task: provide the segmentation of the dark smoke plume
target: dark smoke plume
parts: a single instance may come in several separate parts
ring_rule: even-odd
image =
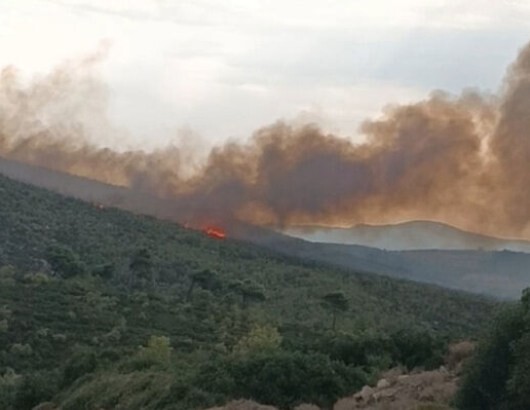
[[[530,45],[526,45],[510,68],[498,95],[486,95],[469,90],[456,97],[437,92],[421,102],[388,108],[379,119],[366,121],[361,128],[367,142],[360,144],[323,132],[315,125],[293,126],[280,122],[258,130],[247,143],[229,143],[213,149],[205,162],[191,173],[189,155],[177,146],[150,152],[121,152],[99,148],[91,142],[98,132],[119,137],[121,131],[112,127],[106,116],[106,89],[93,74],[92,68],[102,56],[96,55],[79,62],[68,62],[45,77],[33,80],[29,85],[22,84],[14,68],[4,68],[0,78],[0,156],[126,187],[173,202],[175,218],[183,222],[238,220],[266,225],[384,223],[415,219],[437,220],[478,232],[504,236],[530,237]]]

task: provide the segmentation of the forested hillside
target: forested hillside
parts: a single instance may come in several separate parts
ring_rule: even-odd
[[[530,254],[510,251],[442,250],[390,251],[363,246],[328,243],[314,243],[295,238],[264,228],[233,221],[224,226],[231,236],[289,256],[328,264],[359,272],[368,272],[437,285],[454,289],[508,299],[517,299],[522,290],[530,284],[529,270],[530,266]],[[140,190],[110,185],[69,174],[5,159],[0,157],[0,174],[5,175],[17,180],[85,201],[157,217],[164,220],[177,221],[184,219],[176,201],[169,199],[162,199],[152,194]],[[469,244],[476,242],[477,236],[467,237]],[[463,239],[455,236],[455,243]]]
[[[382,370],[397,364],[430,367],[440,364],[446,342],[475,335],[497,304],[481,297],[379,276],[353,272],[276,254],[253,245],[229,239],[221,241],[168,222],[81,202],[1,177],[0,190],[0,408],[28,409],[43,401],[52,401],[65,409],[94,408],[161,408],[186,409],[201,408],[242,396],[285,408],[305,401],[327,406],[339,397],[351,393],[375,377]]]
[[[523,289],[530,285],[530,254],[521,252],[503,251],[445,250],[389,251],[362,246],[325,243],[315,243],[293,238],[289,240],[278,236],[270,238],[266,235],[260,235],[253,238],[248,236],[249,240],[275,251],[305,259],[323,262],[337,266],[367,272],[377,273],[393,277],[434,284],[444,287],[513,300],[519,297]]]

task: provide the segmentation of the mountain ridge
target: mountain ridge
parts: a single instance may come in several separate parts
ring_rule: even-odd
[[[523,239],[515,239],[496,237],[468,231],[440,221],[414,220],[399,223],[379,225],[375,224],[359,224],[344,228],[339,227],[307,226],[291,227],[283,231],[286,234],[314,242],[359,245],[397,251],[406,250],[432,250],[436,249],[453,250],[491,250],[499,251],[506,250],[530,253],[530,242]]]

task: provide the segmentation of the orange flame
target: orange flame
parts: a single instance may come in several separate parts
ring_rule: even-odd
[[[225,231],[222,228],[211,226],[208,227],[204,229],[204,231],[209,237],[216,239],[226,239],[226,235]]]

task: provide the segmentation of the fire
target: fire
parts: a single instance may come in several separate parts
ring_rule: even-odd
[[[208,227],[204,229],[204,231],[209,237],[216,239],[226,239],[226,235],[225,231],[222,228],[211,226]]]

